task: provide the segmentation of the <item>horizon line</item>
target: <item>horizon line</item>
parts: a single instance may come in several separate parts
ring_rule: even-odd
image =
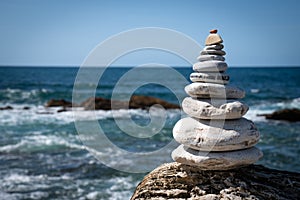
[[[228,66],[228,68],[296,68],[300,67],[300,63],[299,65],[252,65],[254,66],[248,65],[238,65]],[[46,68],[51,68],[49,67],[58,68],[78,68],[82,66],[78,65],[0,65],[0,67],[20,67]],[[125,68],[132,68],[136,66],[124,65],[113,65],[108,67],[120,68],[124,67]],[[169,65],[170,67],[181,68],[187,68],[191,66],[189,65]],[[105,66],[84,66],[87,67],[107,67]],[[158,66],[154,66],[152,67],[156,67]]]

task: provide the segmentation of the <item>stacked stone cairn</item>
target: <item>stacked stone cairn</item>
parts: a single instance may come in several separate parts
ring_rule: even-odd
[[[260,134],[253,122],[243,117],[248,110],[248,106],[237,100],[245,97],[245,92],[237,87],[226,85],[229,81],[229,76],[225,73],[228,67],[224,57],[226,53],[222,50],[224,47],[222,38],[217,34],[217,30],[211,30],[209,35],[206,40],[204,49],[199,53],[198,62],[193,65],[193,70],[196,72],[190,74],[190,78],[193,83],[189,84],[185,88],[186,93],[190,96],[185,98],[182,103],[183,111],[190,116],[179,120],[173,128],[173,135],[176,141],[181,144],[172,153],[172,157],[174,161],[189,165],[195,165],[204,170],[227,170],[244,166],[254,163],[262,157],[262,152],[254,146],[259,140]]]

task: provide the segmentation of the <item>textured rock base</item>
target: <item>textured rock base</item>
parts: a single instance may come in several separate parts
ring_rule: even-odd
[[[164,164],[149,173],[137,187],[131,199],[131,200],[154,199],[181,199],[214,200],[237,199],[284,199],[295,200],[300,197],[300,174],[290,172],[274,170],[258,165],[252,165],[245,167],[228,171],[202,171],[195,167],[174,162],[170,163]]]

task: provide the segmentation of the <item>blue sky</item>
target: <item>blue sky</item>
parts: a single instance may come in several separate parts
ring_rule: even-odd
[[[167,1],[158,0],[118,1],[34,0],[0,0],[0,65],[4,65],[65,66],[79,66],[91,50],[98,44],[107,38],[120,32],[135,28],[150,27],[159,27],[173,29],[191,37],[202,45],[210,29],[217,28],[224,41],[227,61],[230,66],[300,66],[300,11],[300,4],[298,0],[279,1],[275,0],[259,0],[245,1],[231,0],[223,1],[219,0],[211,1],[195,0]],[[174,56],[152,52],[146,52],[147,56],[136,55],[128,56],[121,64],[133,64],[137,61],[146,63],[150,62],[185,65]]]

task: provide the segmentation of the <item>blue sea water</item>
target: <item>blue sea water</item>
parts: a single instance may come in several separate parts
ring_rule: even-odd
[[[78,68],[66,67],[0,67],[0,107],[11,105],[14,109],[0,111],[0,199],[129,199],[137,184],[146,173],[132,173],[124,172],[108,167],[94,157],[92,153],[83,146],[76,129],[72,112],[57,112],[58,108],[45,108],[45,103],[51,99],[65,99],[71,101],[73,88]],[[268,120],[256,114],[269,113],[284,108],[300,108],[300,68],[272,68],[231,68],[227,71],[231,78],[231,84],[243,88],[246,92],[246,97],[242,100],[249,105],[250,109],[245,117],[254,121],[261,133],[261,140],[257,146],[263,151],[264,156],[258,163],[276,169],[300,172],[300,164],[298,160],[300,153],[300,123]],[[120,148],[133,152],[144,152],[153,151],[163,147],[172,141],[172,128],[183,114],[177,110],[167,110],[167,120],[162,130],[156,135],[150,138],[138,139],[129,136],[123,133],[114,121],[114,117],[127,121],[127,112],[123,110],[117,111],[85,111],[79,110],[81,116],[88,121],[91,115],[95,116],[99,123],[105,131],[107,137]],[[182,85],[176,80],[168,79],[177,91],[172,91],[162,85],[152,83],[138,87],[134,94],[153,96],[175,103],[179,103],[174,92],[182,96],[186,96]],[[118,80],[132,68],[110,68],[106,70],[101,78],[97,87],[96,95],[101,97],[110,98]],[[119,98],[128,93],[131,84],[135,84],[144,79],[161,75],[161,70],[158,68],[151,74],[145,72],[121,85],[122,94],[119,94]],[[138,124],[145,125],[149,122],[149,112],[144,110],[129,110],[130,117]],[[125,165],[128,160],[111,152],[106,161],[112,166]],[[171,161],[170,154],[156,158],[155,166]],[[175,68],[188,82],[188,77],[192,70],[188,68]],[[83,83],[82,94],[89,93],[88,88],[94,84],[87,78]],[[142,168],[150,165],[149,163],[137,163]]]

